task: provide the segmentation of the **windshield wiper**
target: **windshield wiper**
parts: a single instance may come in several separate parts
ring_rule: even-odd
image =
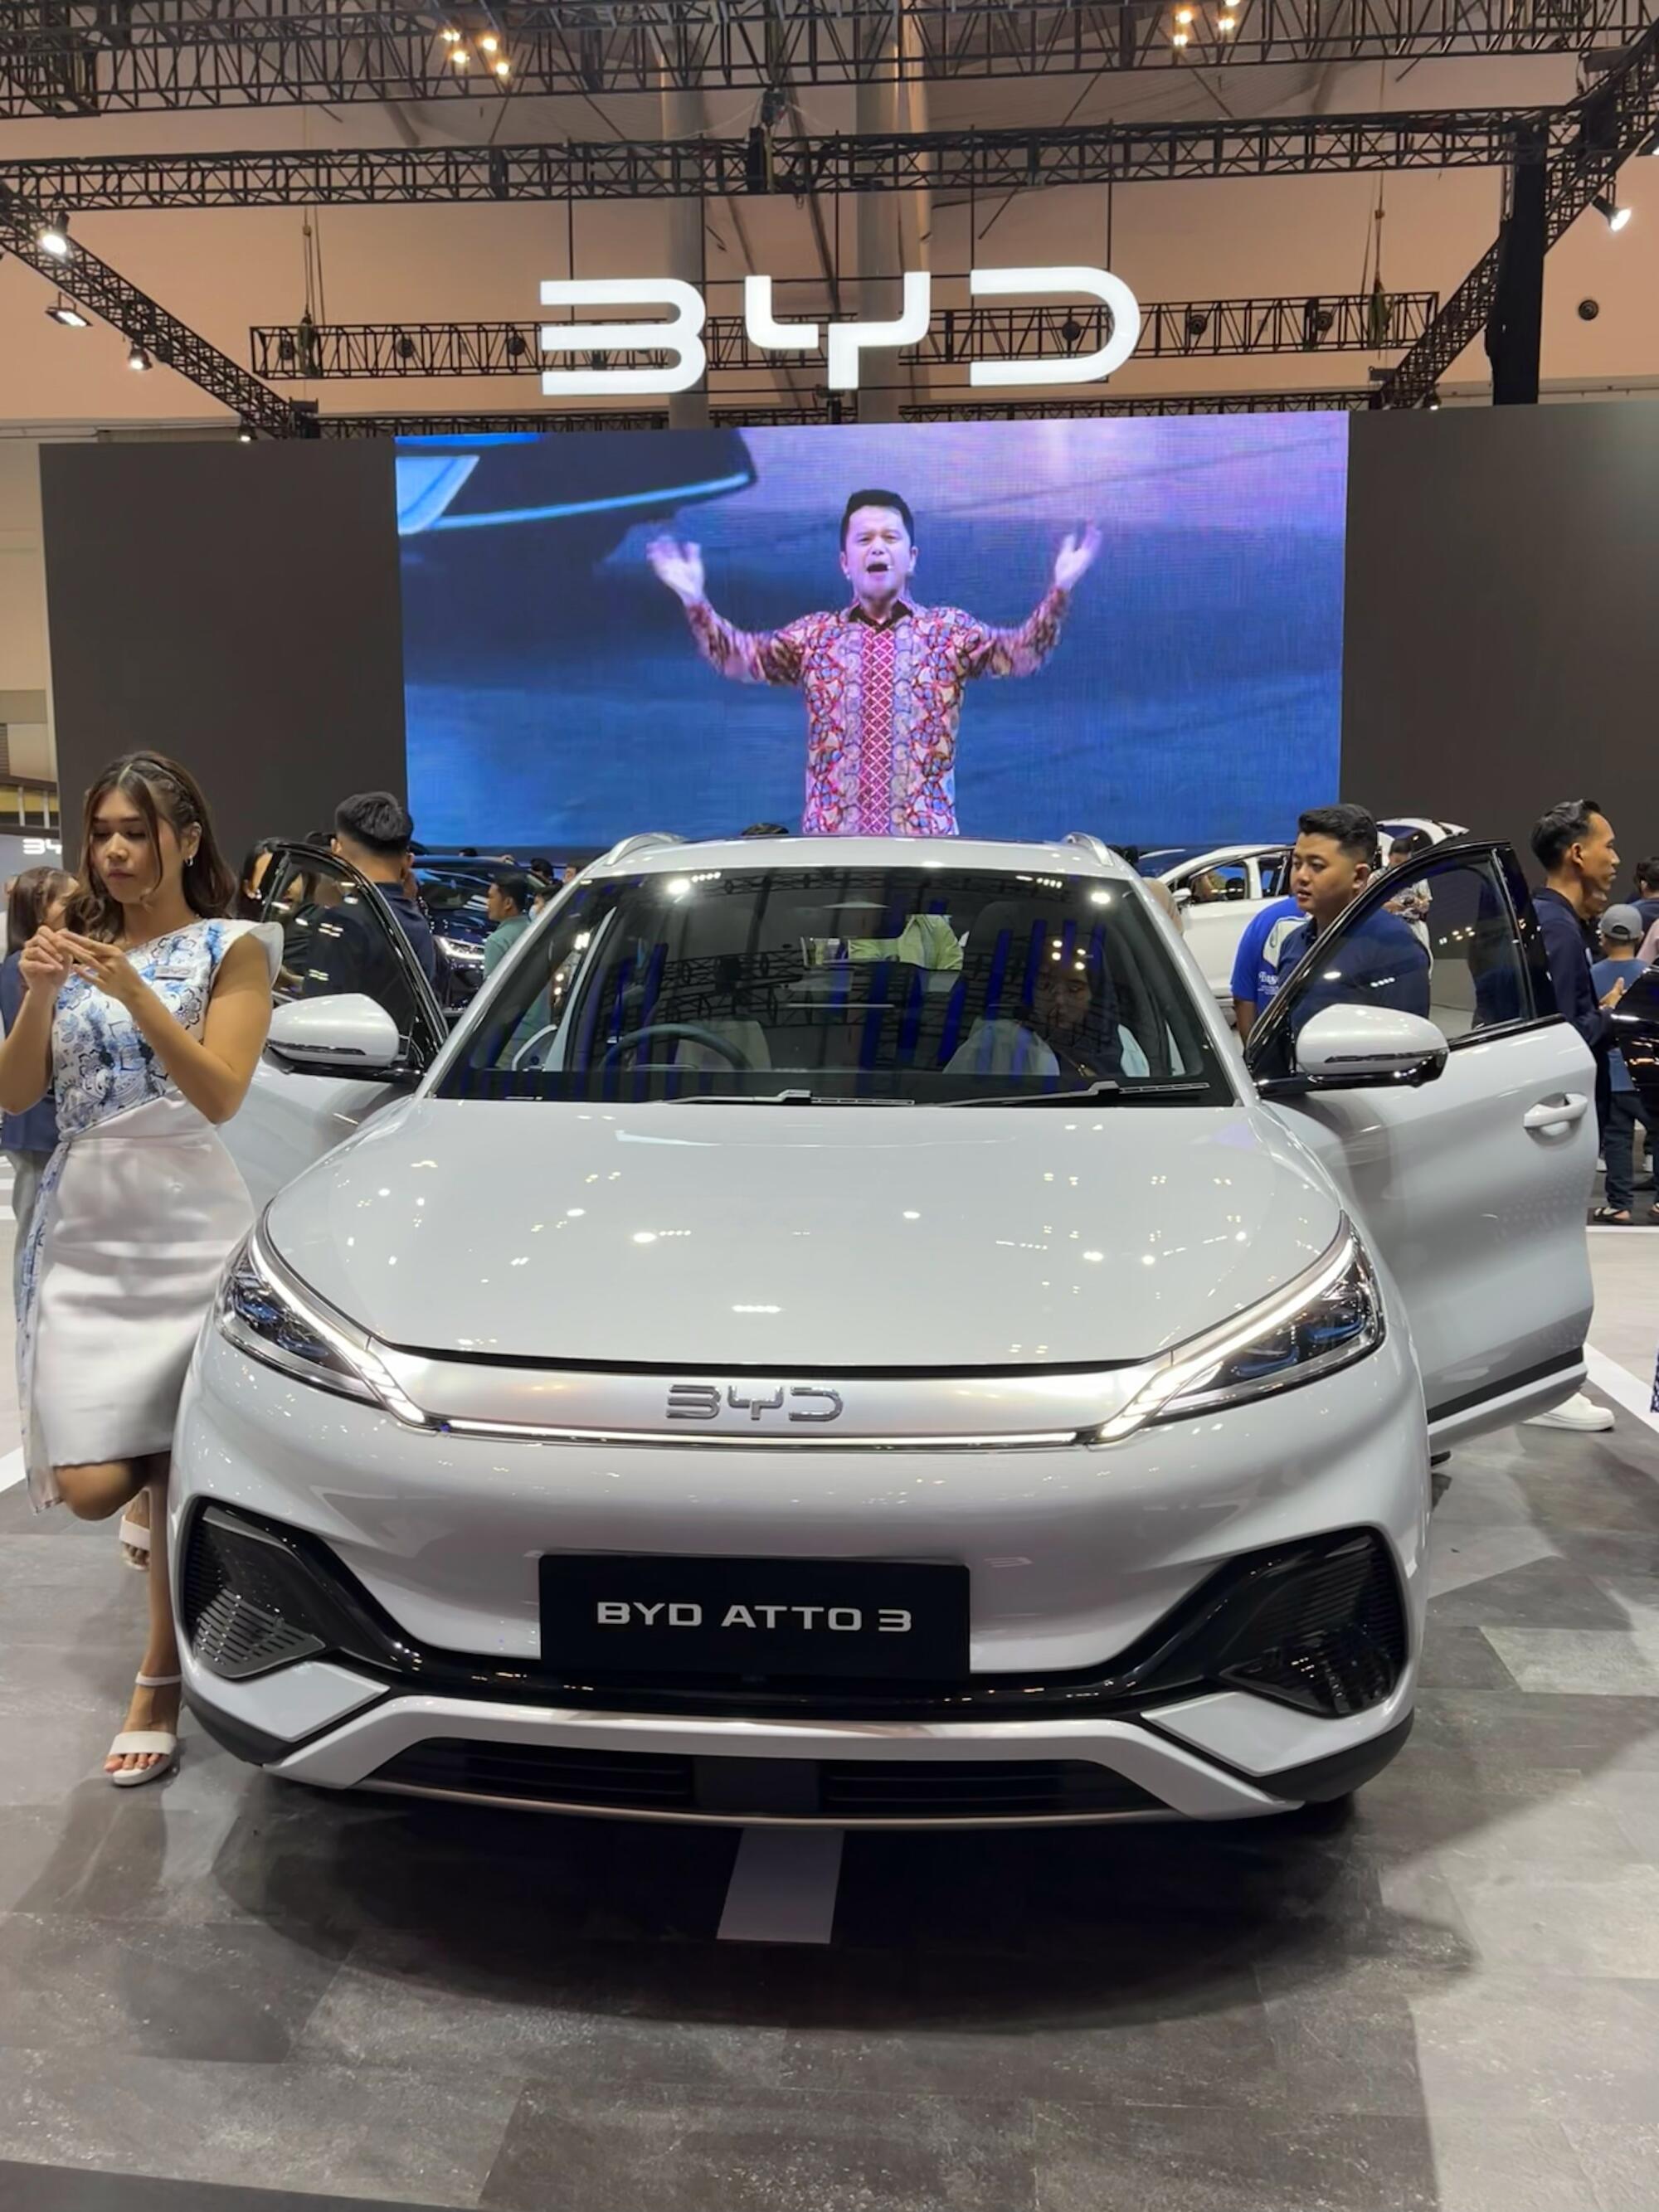
[[[698,1092],[672,1102],[676,1103],[738,1103],[747,1105],[777,1105],[908,1107],[917,1103],[911,1098],[894,1097],[864,1097],[845,1094],[816,1094],[806,1089],[789,1089],[773,1094]]]
[[[1106,1079],[1074,1089],[1054,1091],[1033,1091],[989,1097],[970,1097],[939,1102],[950,1107],[1066,1106],[1090,1100],[1114,1104],[1134,1103],[1141,1100],[1164,1100],[1175,1097],[1209,1095],[1210,1086],[1206,1081],[1133,1082],[1126,1085],[1115,1079]]]

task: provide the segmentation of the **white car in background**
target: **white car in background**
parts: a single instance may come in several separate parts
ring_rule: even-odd
[[[1206,848],[1189,847],[1142,849],[1137,860],[1141,873],[1161,880],[1176,899],[1187,940],[1214,996],[1224,1004],[1231,1002],[1233,963],[1248,923],[1265,906],[1288,894],[1291,846],[1281,844],[1233,844]],[[1384,852],[1397,839],[1414,830],[1425,830],[1436,843],[1467,834],[1457,826],[1419,817],[1392,817],[1379,823]]]
[[[386,935],[376,987],[404,991],[397,927],[375,894],[292,855],[276,878],[289,944],[268,1061],[229,1137],[256,1182],[357,1131],[279,1192],[230,1268],[193,1360],[176,1439],[168,1522],[188,1699],[201,1724],[239,1755],[300,1782],[659,1820],[925,1826],[1263,1814],[1345,1794],[1388,1762],[1409,1730],[1425,1613],[1430,1450],[1556,1402],[1577,1385],[1591,1298],[1582,1212],[1595,1146],[1590,1056],[1553,1006],[1511,855],[1472,841],[1425,856],[1367,892],[1285,984],[1241,1056],[1200,971],[1129,866],[1083,837],[1041,846],[844,840],[698,845],[634,839],[589,868],[521,940],[448,1037],[418,992],[378,1004],[327,963],[347,896]],[[1433,955],[1382,912],[1384,889],[1432,884]]]

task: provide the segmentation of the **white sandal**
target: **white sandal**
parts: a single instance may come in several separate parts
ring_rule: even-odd
[[[124,1516],[119,1524],[118,1535],[122,1548],[122,1565],[135,1571],[148,1571],[150,1545],[150,1529],[149,1524],[136,1522]],[[144,1555],[138,1559],[128,1555],[134,1553]]]
[[[179,1741],[175,1730],[149,1729],[122,1731],[114,1737],[107,1756],[156,1755],[157,1763],[149,1767],[106,1771],[106,1778],[117,1787],[133,1787],[159,1780],[170,1772],[177,1763]],[[157,1677],[139,1674],[135,1679],[137,1686],[154,1688],[181,1685],[181,1674]]]

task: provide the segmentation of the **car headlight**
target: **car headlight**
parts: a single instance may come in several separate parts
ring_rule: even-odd
[[[1357,1236],[1345,1219],[1335,1242],[1316,1265],[1270,1298],[1177,1347],[1160,1359],[1121,1412],[1099,1427],[1092,1441],[1108,1444],[1152,1422],[1177,1419],[1241,1405],[1319,1379],[1371,1353],[1383,1340],[1386,1323],[1373,1267]]]
[[[256,1227],[228,1264],[221,1283],[216,1310],[216,1324],[225,1339],[253,1358],[314,1387],[378,1406],[408,1425],[428,1429],[434,1425],[403,1391],[365,1334],[301,1285],[277,1261]]]
[[[482,946],[474,942],[458,939],[440,933],[435,939],[439,948],[451,963],[458,965],[483,967],[484,957]]]

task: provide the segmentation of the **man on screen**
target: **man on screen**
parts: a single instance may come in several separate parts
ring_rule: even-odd
[[[805,835],[955,836],[955,761],[963,685],[975,676],[1030,675],[1044,664],[1058,641],[1070,593],[1096,559],[1101,539],[1094,525],[1064,540],[1054,563],[1051,587],[1024,624],[1011,629],[994,628],[956,608],[923,606],[908,591],[917,557],[912,511],[898,493],[871,488],[853,493],[841,519],[841,568],[853,591],[850,605],[805,616],[775,631],[748,634],[725,620],[708,603],[700,548],[659,537],[647,550],[654,573],[683,601],[698,649],[719,672],[735,681],[799,685],[805,694],[808,724]]]

